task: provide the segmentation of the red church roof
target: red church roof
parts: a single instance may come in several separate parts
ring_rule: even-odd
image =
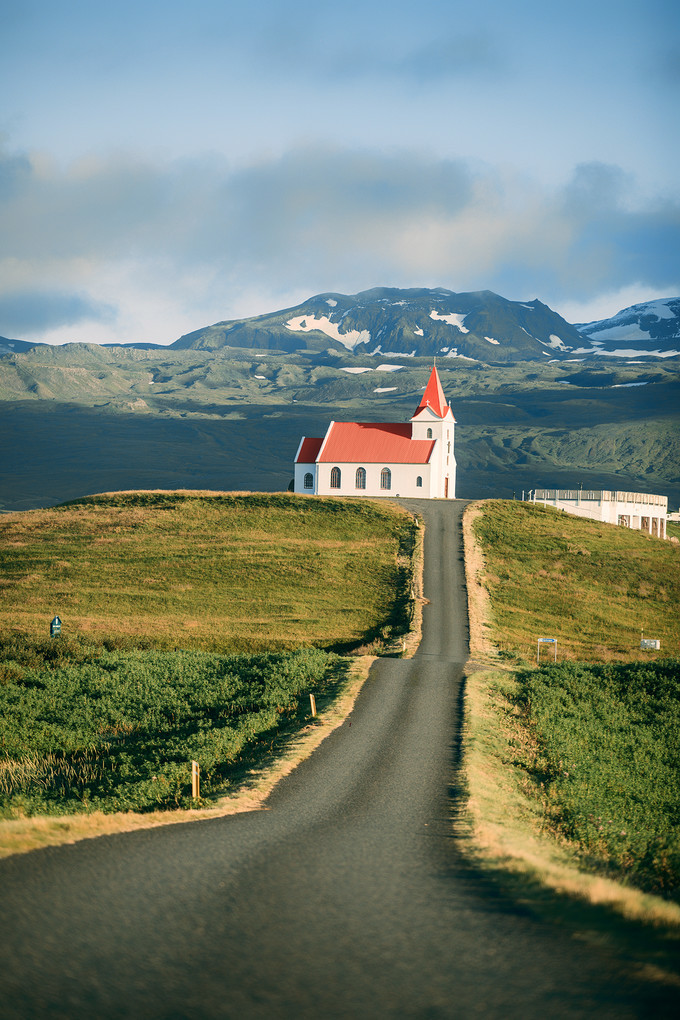
[[[433,367],[428,383],[426,387],[419,405],[415,413],[414,417],[428,407],[440,418],[444,418],[450,409],[446,402],[442,386],[436,367]]]
[[[320,449],[323,442],[323,438],[319,438],[303,437],[296,459],[296,463],[309,464],[315,463]]]
[[[434,444],[434,440],[415,440],[411,439],[412,429],[410,424],[338,422],[332,422],[319,457],[319,463],[398,463],[423,464],[428,463]]]

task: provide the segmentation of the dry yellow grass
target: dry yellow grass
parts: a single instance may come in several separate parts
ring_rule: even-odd
[[[238,653],[293,649],[305,643],[325,647],[354,645],[388,619],[399,579],[399,547],[407,516],[394,505],[327,499],[311,500],[287,494],[252,494],[139,492],[107,494],[71,506],[4,515],[0,521],[0,636],[19,634],[36,641],[48,636],[49,622],[56,613],[63,619],[63,635],[81,635],[95,643],[130,644],[145,638],[156,648],[194,648]]]

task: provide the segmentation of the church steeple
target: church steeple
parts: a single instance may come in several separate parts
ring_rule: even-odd
[[[428,409],[439,418],[444,418],[452,414],[451,410],[445,398],[440,378],[437,371],[436,366],[434,366],[419,405],[413,417],[417,417],[422,411]]]
[[[426,387],[418,407],[411,420],[412,440],[430,440],[433,445],[430,457],[432,484],[432,493],[438,498],[455,498],[456,472],[456,462],[454,452],[454,435],[456,422],[450,407],[447,403],[437,369],[433,367]]]

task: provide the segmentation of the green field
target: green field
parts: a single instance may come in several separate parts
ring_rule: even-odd
[[[677,901],[680,897],[680,739],[680,658],[676,657],[680,635],[680,551],[677,544],[514,501],[488,501],[473,526],[486,560],[482,580],[490,598],[491,634],[501,657],[516,674],[491,673],[472,680],[469,748],[475,760],[472,785],[479,800],[481,772],[502,764],[502,786],[512,774],[512,783],[490,808],[502,825],[511,823],[520,832],[529,817],[575,853],[580,867]],[[550,645],[541,668],[536,669],[537,637],[557,637],[558,663],[553,665]],[[646,636],[660,638],[661,652],[640,649],[641,630]],[[530,837],[521,835],[522,853],[538,859]],[[529,807],[517,808],[527,795]],[[475,747],[486,748],[481,760]]]
[[[495,500],[483,503],[483,515],[475,522],[475,533],[483,548],[486,562],[485,586],[489,593],[497,644],[504,656],[524,662],[536,662],[538,637],[556,637],[559,658],[599,661],[648,658],[651,653],[640,651],[640,635],[661,640],[661,655],[674,655],[680,648],[680,548],[673,543],[653,538],[642,533],[586,520],[527,503]]]
[[[55,648],[38,648],[19,642],[5,649],[0,668],[0,818],[92,811],[147,811],[191,806],[190,762],[199,762],[203,800],[229,791],[242,756],[249,747],[270,745],[282,725],[301,725],[310,708],[300,704],[301,696],[313,691],[321,697],[331,693],[343,668],[336,658],[318,650],[231,657],[201,652],[108,652],[58,640]]]
[[[162,493],[115,494],[86,499],[50,510],[7,515],[0,518],[0,637],[16,634],[39,640],[49,634],[50,619],[57,613],[63,621],[63,635],[84,637],[91,643],[108,646],[195,649],[247,654],[311,645],[339,651],[383,637],[391,628],[406,629],[404,593],[409,591],[413,521],[391,504],[277,495]]]
[[[310,719],[309,693],[315,693],[320,711],[342,692],[350,665],[336,651],[377,650],[410,627],[411,557],[415,540],[415,521],[392,504],[276,495],[223,495],[212,493],[130,492],[87,499],[51,510],[8,515],[0,519],[0,584],[4,595],[0,615],[0,816],[7,819],[88,812],[145,812],[191,806],[190,762],[199,762],[202,804],[233,790],[252,764],[271,752],[281,733],[297,730]],[[54,613],[63,620],[60,637],[46,637]]]

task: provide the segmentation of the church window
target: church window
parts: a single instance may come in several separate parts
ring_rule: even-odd
[[[330,487],[339,489],[341,485],[341,472],[339,467],[336,466],[332,468],[330,476]]]
[[[422,476],[417,476],[416,481],[416,487],[422,487],[423,482],[422,480]]]
[[[304,489],[313,489],[314,485],[314,481],[313,474],[307,471],[304,476]]]
[[[381,472],[381,480],[380,484],[382,490],[387,490],[391,489],[391,472],[389,468],[384,467]]]
[[[362,489],[362,490],[366,488],[366,471],[363,467],[359,467],[356,471],[355,484],[356,489]]]
[[[434,436],[433,435],[432,428],[428,428],[427,431],[427,438],[430,439]]]

